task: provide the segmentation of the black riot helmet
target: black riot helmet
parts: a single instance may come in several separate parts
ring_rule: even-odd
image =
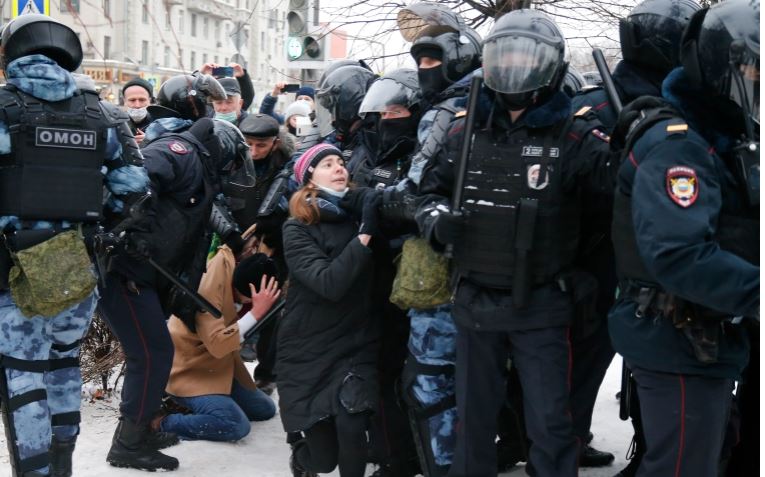
[[[364,68],[370,71],[372,71],[365,61],[361,60],[343,59],[331,63],[322,73],[317,83],[317,89],[320,89],[323,85],[324,82],[329,75],[338,69],[348,66],[355,66]]]
[[[495,91],[500,102],[510,110],[520,110],[544,100],[559,89],[568,65],[564,60],[565,50],[565,39],[557,26],[549,16],[537,10],[522,9],[509,12],[497,20],[483,44],[483,64],[484,80],[487,87]]]
[[[701,10],[694,15],[682,38],[680,58],[685,71],[693,84],[719,100],[732,102],[749,118],[759,124],[759,0],[726,0],[706,10]]]
[[[573,97],[578,92],[582,90],[587,84],[587,83],[584,77],[577,69],[570,65],[569,64],[560,89],[570,97]]]
[[[411,46],[410,52],[419,66],[422,56],[430,57],[441,61],[441,65],[434,68],[418,68],[418,74],[424,95],[430,99],[480,66],[481,62],[481,38],[475,31],[465,26],[460,32],[447,26],[431,25],[422,30]]]
[[[402,68],[393,71],[377,79],[373,82],[359,108],[359,116],[363,118],[368,113],[383,113],[392,106],[403,106],[414,115],[421,113],[423,100],[416,69]]]
[[[679,65],[679,46],[683,31],[694,13],[700,9],[699,5],[691,0],[645,0],[634,8],[626,18],[620,20],[620,35],[621,49],[624,60],[649,70],[665,75],[671,70]]]
[[[80,41],[77,35],[72,29],[48,16],[40,14],[27,14],[19,16],[12,20],[3,28],[0,43],[2,53],[1,66],[4,70],[10,62],[19,58],[34,54],[41,54],[56,62],[61,67],[71,72],[75,70],[80,66],[83,55]]]
[[[243,135],[237,127],[227,121],[213,119],[214,135],[218,140],[220,148],[220,157],[218,163],[223,180],[233,186],[240,188],[246,188],[253,187],[256,182],[256,176],[253,162]]]
[[[330,133],[333,126],[341,135],[347,135],[351,133],[351,126],[360,118],[358,114],[360,106],[368,90],[376,75],[367,69],[359,66],[346,66],[337,69],[326,77],[324,83],[316,93],[316,112],[321,135],[324,136]]]
[[[226,92],[217,80],[210,75],[197,74],[193,75],[178,75],[170,78],[161,85],[156,97],[157,105],[150,105],[148,109],[153,118],[176,117],[194,121],[207,115],[207,105],[209,100],[226,100]]]

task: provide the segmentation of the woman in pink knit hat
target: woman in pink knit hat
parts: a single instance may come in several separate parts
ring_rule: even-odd
[[[306,151],[294,165],[295,180],[302,186],[290,199],[290,218],[283,227],[283,243],[290,276],[285,314],[281,321],[278,337],[276,370],[281,420],[293,450],[291,463],[293,474],[306,476],[331,472],[338,466],[341,477],[363,477],[366,465],[367,447],[366,432],[370,414],[377,404],[377,376],[376,367],[380,330],[370,306],[374,275],[371,242],[377,231],[377,211],[380,196],[372,193],[367,199],[360,224],[338,205],[348,190],[348,174],[340,150],[328,144],[319,144]]]

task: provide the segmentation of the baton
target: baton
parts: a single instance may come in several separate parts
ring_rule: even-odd
[[[257,321],[255,325],[249,330],[245,333],[244,338],[243,344],[249,342],[261,328],[263,328],[267,322],[271,321],[281,310],[284,306],[286,302],[285,298],[281,298],[280,300],[273,305],[269,311],[264,317]]]
[[[461,206],[470,154],[472,150],[476,111],[482,82],[482,75],[475,74],[471,79],[465,123],[464,139],[461,145],[459,160],[457,166],[451,204],[451,213],[457,216],[462,216]],[[447,258],[452,258],[454,246],[453,244],[447,244],[443,255]]]
[[[184,283],[158,263],[154,259],[149,257],[146,261],[151,265],[170,282],[177,287],[180,291],[188,296],[196,304],[202,309],[217,318],[221,318],[222,314],[219,310],[203,297],[196,292],[192,290]]]
[[[623,108],[622,102],[617,92],[604,56],[602,50],[595,48],[592,51],[592,55],[603,82],[603,86],[606,93],[618,116]]]

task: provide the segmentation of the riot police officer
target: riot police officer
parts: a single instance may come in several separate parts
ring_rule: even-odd
[[[571,396],[575,435],[583,440],[588,440],[593,411],[599,388],[614,355],[607,330],[607,314],[614,301],[617,280],[610,231],[610,212],[612,205],[610,195],[584,193],[584,202],[583,229],[587,234],[581,244],[578,263],[598,279],[598,300],[593,314],[584,317],[572,330],[573,360]],[[683,31],[693,13],[701,7],[691,0],[645,0],[636,6],[626,18],[620,20],[620,41],[623,60],[617,64],[612,76],[621,104],[626,104],[641,96],[660,96],[662,79],[675,67],[679,65],[679,43]],[[587,106],[591,107],[609,133],[614,125],[617,113],[603,88],[594,88],[573,97],[574,110]],[[634,446],[629,465],[621,472],[620,477],[633,476],[644,451],[644,443],[637,402],[630,404],[633,425],[635,429]],[[599,452],[588,445],[584,450],[580,464],[584,466],[606,465],[613,460],[613,454]]]
[[[87,332],[96,304],[95,279],[82,235],[92,238],[96,223],[103,218],[104,183],[110,192],[107,210],[115,213],[146,192],[148,182],[141,155],[129,129],[127,115],[109,105],[102,104],[94,91],[78,90],[71,72],[78,68],[83,57],[79,39],[73,30],[47,16],[27,13],[9,22],[2,31],[2,64],[8,84],[0,90],[0,224],[5,238],[0,255],[0,398],[13,476],[72,476],[72,455],[79,432],[81,381],[78,359],[81,340]]]
[[[222,189],[221,176],[232,164],[243,163],[247,149],[240,133],[229,123],[205,117],[207,98],[225,98],[225,91],[213,77],[202,75],[180,75],[165,81],[158,91],[156,105],[149,106],[149,112],[155,119],[145,132],[142,151],[156,201],[144,214],[135,214],[124,249],[111,259],[111,268],[101,289],[100,311],[122,344],[127,364],[120,408],[121,415],[107,460],[111,465],[153,471],[159,469],[172,470],[178,467],[178,460],[158,451],[179,441],[175,435],[157,431],[159,412],[173,357],[173,346],[165,321],[170,314],[192,321],[198,308],[146,260],[148,256],[170,273],[181,276],[192,290],[196,289],[204,269],[210,238],[208,225],[216,198]],[[214,222],[235,251],[241,248],[242,240],[236,227],[218,216]]]
[[[694,13],[682,37],[679,67],[671,71],[661,87],[664,100],[637,100],[623,110],[614,133],[626,146],[615,193],[613,231],[620,295],[609,315],[609,331],[615,349],[628,363],[636,383],[647,448],[636,475],[675,475],[716,476],[729,412],[734,381],[740,377],[749,355],[745,324],[753,318],[759,320],[759,1],[731,0]]]
[[[339,67],[327,75],[324,79],[316,93],[316,117],[320,134],[326,138],[330,136],[334,129],[335,136],[330,140],[343,151],[345,160],[349,168],[353,168],[355,163],[367,161],[369,156],[373,156],[377,148],[376,122],[374,117],[370,116],[363,119],[359,117],[359,107],[376,75],[362,66],[345,65]]]
[[[587,109],[572,115],[570,100],[559,88],[567,67],[564,57],[564,39],[554,21],[536,10],[517,10],[500,17],[483,43],[483,70],[487,92],[494,100],[485,122],[478,124],[464,179],[462,216],[451,212],[447,201],[453,188],[459,145],[464,139],[465,117],[458,118],[449,129],[447,145],[422,173],[420,193],[430,194],[416,215],[421,231],[434,247],[454,246],[453,268],[457,278],[453,312],[457,327],[456,395],[459,421],[455,454],[449,474],[455,477],[497,475],[494,441],[497,434],[497,414],[505,399],[506,362],[509,354],[518,371],[524,398],[526,427],[531,443],[528,460],[537,476],[576,476],[579,446],[573,434],[568,407],[569,327],[575,311],[574,304],[590,296],[592,279],[572,267],[579,239],[579,189],[610,190],[614,181],[607,139]]]

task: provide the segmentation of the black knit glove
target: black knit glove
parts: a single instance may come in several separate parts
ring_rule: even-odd
[[[382,202],[382,193],[373,189],[369,189],[373,193],[367,193],[364,199],[363,203],[359,233],[374,236],[379,234],[379,207]]]

